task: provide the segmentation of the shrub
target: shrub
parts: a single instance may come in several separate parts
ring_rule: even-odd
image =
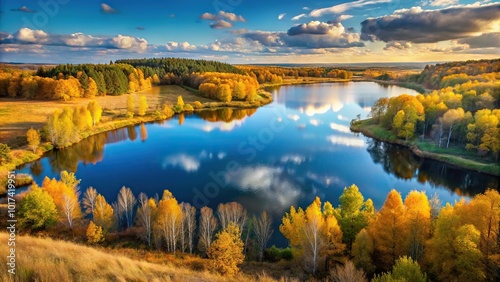
[[[342,267],[342,265],[338,265],[335,269],[331,270],[330,275],[330,281],[337,282],[353,281],[360,282],[365,282],[369,281],[367,279],[364,271],[360,269],[357,269],[351,261],[347,261]]]
[[[43,190],[34,184],[29,193],[25,196],[21,202],[19,210],[19,215],[21,219],[21,225],[25,227],[36,229],[42,229],[53,225],[56,223],[58,215],[55,204],[53,198],[49,195],[47,191]]]
[[[94,223],[93,221],[90,221],[86,232],[86,236],[90,244],[97,244],[104,241],[103,231],[102,227],[95,224]]]
[[[172,110],[176,113],[181,113],[183,111],[183,107],[180,106],[180,105],[176,105],[172,107]]]
[[[164,117],[164,118],[168,118],[172,117],[175,113],[171,106],[167,104],[164,104],[163,106],[162,113]]]
[[[217,235],[217,239],[213,242],[208,251],[208,256],[212,261],[212,269],[223,275],[233,276],[239,272],[239,264],[243,263],[244,259],[243,248],[244,244],[240,238],[239,228],[231,223],[228,227]]]
[[[203,108],[203,104],[201,102],[197,101],[196,101],[191,104],[194,109],[199,109]]]
[[[6,144],[0,143],[0,164],[3,164],[8,163],[12,161],[12,159],[9,146]]]
[[[282,260],[286,260],[288,261],[293,259],[293,257],[292,252],[290,248],[280,249],[273,245],[272,247],[265,250],[264,253],[264,258],[266,261],[273,262],[278,262]]]
[[[274,245],[270,248],[266,249],[264,253],[264,257],[266,261],[275,262],[277,262],[281,260],[280,250],[276,247]]]
[[[185,106],[184,104],[183,110],[189,112],[195,111],[194,110],[193,106],[189,105],[191,104],[186,104]]]

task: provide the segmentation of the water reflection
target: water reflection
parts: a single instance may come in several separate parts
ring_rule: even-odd
[[[428,183],[435,187],[445,186],[446,187],[455,193],[462,196],[472,196],[484,192],[485,188],[499,189],[499,177],[492,177],[472,171],[468,171],[449,165],[445,165],[439,162],[427,159],[425,159],[419,169],[417,178],[420,183]]]
[[[136,126],[128,126],[127,129],[127,133],[130,140],[133,141],[137,139],[137,133],[135,127]]]
[[[105,138],[104,141],[105,144],[109,144],[118,143],[125,140],[129,139],[133,141],[137,138],[136,128],[134,126],[130,126],[126,128],[115,129],[117,130],[109,131],[104,133]],[[88,138],[89,140],[86,139],[83,141],[92,142],[92,138]],[[82,142],[85,143],[87,142]]]
[[[487,188],[498,189],[499,185],[498,178],[475,172],[461,169],[457,167],[429,159],[424,159],[415,155],[409,150],[401,146],[384,143],[373,139],[369,139],[367,150],[375,163],[381,164],[385,172],[395,175],[398,179],[408,180],[416,178],[420,184],[429,184],[433,187],[445,187],[460,196],[465,196],[470,197],[482,192]]]
[[[116,130],[91,136],[68,148],[60,150],[54,150],[46,154],[46,156],[49,160],[50,165],[53,171],[59,172],[64,170],[73,172],[77,172],[78,163],[81,162],[85,164],[95,164],[103,160],[104,152],[104,147],[106,143],[112,143],[119,142],[126,139],[126,135],[122,134],[124,130]]]
[[[79,163],[88,164],[95,164],[99,162],[103,159],[105,145],[115,144],[126,140],[135,141],[138,136],[138,130],[140,139],[143,142],[148,139],[147,125],[143,123],[137,126],[133,125],[91,136],[68,148],[52,151],[46,154],[52,170],[58,172],[65,170],[69,171],[76,172]],[[230,131],[236,127],[241,126],[244,119],[254,114],[257,110],[253,108],[251,109],[221,109],[198,112],[195,116],[210,122],[203,125],[202,129],[207,132],[217,129],[224,131]],[[163,166],[178,166],[187,171],[195,171],[199,165],[197,160],[193,157],[182,154],[170,157],[165,160]],[[29,165],[30,172],[35,176],[39,176],[43,173],[44,169],[42,162],[38,161]],[[179,125],[183,124],[186,116],[182,114],[177,117]],[[167,121],[158,122],[164,125]],[[222,156],[220,152],[218,157]]]
[[[296,181],[292,171],[288,171],[280,167],[268,166],[248,166],[243,168],[235,175],[230,175],[229,180],[230,185],[243,192],[250,193],[260,198],[259,203],[264,205],[264,208],[269,211],[278,214],[295,203],[302,193],[302,185]],[[269,200],[273,198],[273,202]],[[259,209],[263,209],[262,205]]]
[[[311,117],[317,115],[325,114],[330,111],[335,112],[341,111],[346,105],[355,104],[368,113],[370,108],[379,97],[373,94],[383,92],[385,97],[393,97],[401,94],[401,87],[386,85],[381,85],[369,82],[346,82],[344,83],[331,83],[325,88],[323,84],[303,85],[299,85],[291,87],[274,87],[266,89],[272,93],[275,103],[283,105],[287,108],[291,109],[295,109],[304,114]],[[418,94],[415,90],[405,89],[405,93],[413,95]],[[304,89],[307,89],[307,95],[304,95]]]
[[[179,167],[185,171],[188,172],[193,172],[198,170],[200,166],[200,162],[196,156],[192,156],[184,154],[176,154],[166,157],[163,162],[162,166],[163,170],[170,166],[175,167]]]
[[[140,137],[142,142],[146,141],[148,137],[148,135],[146,127],[144,123],[143,123],[141,124],[140,125]]]
[[[214,130],[225,131],[231,131],[236,128],[242,126],[245,118],[252,116],[256,112],[257,108],[251,108],[249,109],[221,109],[201,111],[196,113],[196,117],[197,116],[204,120],[209,122],[200,126],[200,130],[201,129],[206,132],[210,132]]]
[[[411,179],[415,176],[416,172],[420,165],[420,160],[409,150],[401,146],[397,146],[372,139],[368,139],[368,145],[367,150],[375,163],[381,164],[385,172],[393,174],[398,178],[406,180]]]
[[[40,176],[42,173],[44,169],[44,168],[40,160],[38,160],[31,164],[30,168],[29,166],[30,172],[31,174],[35,176]]]
[[[257,108],[243,109],[235,109],[227,108],[223,109],[209,110],[198,112],[195,114],[202,119],[211,122],[224,122],[229,123],[235,120],[242,120],[247,117],[251,116],[256,112]]]

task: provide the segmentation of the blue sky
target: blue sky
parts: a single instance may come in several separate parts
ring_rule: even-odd
[[[0,60],[6,62],[66,63],[103,62],[122,58],[155,57],[182,57],[212,59],[236,63],[334,63],[434,61],[491,58],[500,57],[500,3],[496,1],[420,0],[364,0],[348,1],[304,0],[274,1],[249,0],[123,1],[114,0],[100,1],[51,0],[29,1],[1,0],[0,5]]]

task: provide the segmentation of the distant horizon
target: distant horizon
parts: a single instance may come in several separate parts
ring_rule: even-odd
[[[345,63],[289,63],[285,62],[281,63],[228,63],[234,65],[262,66],[272,66],[289,67],[293,67],[297,66],[300,67],[315,66],[319,67],[338,66],[348,66],[387,65],[388,67],[393,66],[427,65],[443,64],[451,62],[459,62],[464,60],[452,60],[450,61],[447,60],[443,61],[403,62],[367,62]],[[41,62],[37,63],[33,62],[12,62],[0,61],[0,64],[21,65],[61,65],[68,64],[72,65],[85,64],[94,64],[90,62],[74,63],[67,62],[55,63]],[[491,60],[500,59],[500,55],[498,58],[486,59],[477,59],[480,60]],[[96,64],[108,64],[111,62],[107,61],[108,62],[99,62]],[[202,59],[200,60],[215,61],[219,60]],[[114,60],[112,63],[119,60],[125,60],[126,58]],[[163,57],[152,57],[155,58],[165,58]]]
[[[498,58],[500,51],[500,3],[489,0],[410,0],[406,1],[388,0],[295,0],[291,2],[254,0],[214,1],[187,0],[180,3],[148,0],[140,3],[112,0],[102,1],[90,0],[83,5],[77,1],[55,0],[35,2],[12,0],[5,0],[0,2],[0,61],[27,63],[103,63],[123,58],[176,57],[213,60],[234,64],[304,64],[409,63],[460,61]]]

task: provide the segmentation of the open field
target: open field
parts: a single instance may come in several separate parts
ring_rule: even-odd
[[[219,276],[206,270],[196,271],[191,269],[176,266],[171,260],[182,260],[173,255],[163,256],[158,252],[159,258],[155,259],[156,263],[147,262],[147,259],[133,259],[121,254],[116,250],[111,252],[107,249],[93,248],[72,243],[44,238],[39,238],[17,235],[16,240],[16,276],[7,273],[6,255],[2,257],[0,281],[58,281],[62,282],[69,281],[203,281],[275,281],[267,276],[255,274],[257,276],[242,275],[232,278]],[[209,261],[199,258],[193,262],[193,268]],[[7,243],[0,245],[0,253],[9,254]],[[0,238],[1,242],[7,242],[9,234],[2,232]],[[155,256],[153,251],[150,256]]]
[[[23,100],[19,99],[0,98],[0,143],[6,143],[12,147],[17,147],[25,142],[25,133],[31,127],[37,129],[41,129],[46,121],[48,116],[56,110],[64,107],[75,106],[86,106],[90,100],[81,98],[68,101]],[[139,95],[144,95],[147,97],[149,108],[154,109],[160,104],[167,102],[173,104],[177,103],[177,98],[180,94],[186,103],[190,103],[195,101],[206,102],[213,102],[213,100],[205,98],[181,87],[174,85],[151,88],[150,89],[132,94],[136,96],[136,105],[137,107]],[[100,96],[95,98],[103,108],[103,122],[109,120],[109,113],[115,113],[118,111],[126,111],[127,95],[119,96]]]

